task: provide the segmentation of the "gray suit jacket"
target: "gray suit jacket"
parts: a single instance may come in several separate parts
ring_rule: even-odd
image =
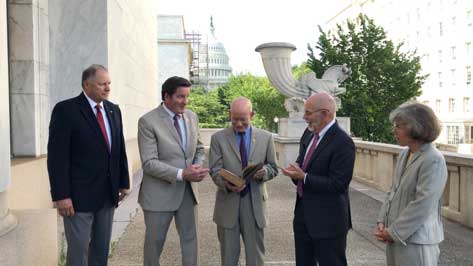
[[[228,128],[215,133],[211,138],[211,142],[209,154],[209,160],[210,174],[214,182],[218,187],[216,194],[216,199],[213,219],[217,225],[227,228],[232,228],[236,223],[238,219],[240,196],[239,194],[229,191],[225,187],[223,178],[217,173],[223,168],[239,176],[242,175],[241,159],[233,128]],[[277,175],[277,169],[275,161],[274,145],[271,133],[257,128],[253,127],[252,132],[248,164],[265,163],[266,174],[261,182],[251,181],[251,197],[254,214],[258,227],[262,228],[266,226],[266,209],[265,202],[268,198],[265,182],[271,179]]]
[[[162,105],[140,117],[138,124],[138,142],[143,171],[143,179],[140,190],[138,201],[144,210],[151,211],[176,211],[180,205],[183,198],[186,181],[177,181],[176,177],[179,169],[183,169],[192,164],[202,164],[204,157],[204,149],[199,136],[198,118],[192,111],[186,110],[183,116],[185,123],[187,139],[187,146],[184,150],[181,146],[179,136],[168,114]],[[196,203],[198,203],[198,197],[197,184],[191,182],[193,193]]]
[[[411,154],[412,158],[407,162],[409,149],[402,150],[399,156],[394,173],[393,182],[391,189],[388,193],[378,217],[378,222],[383,222],[396,242],[399,242],[405,245],[408,243],[423,244],[436,244],[441,242],[444,238],[440,212],[441,204],[441,198],[447,179],[447,170],[445,160],[443,156],[432,144],[428,143],[423,145],[417,153]]]

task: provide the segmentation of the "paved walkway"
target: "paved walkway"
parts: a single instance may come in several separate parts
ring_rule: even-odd
[[[377,215],[384,193],[373,190],[355,182],[351,182],[350,197],[354,230],[349,231],[347,249],[348,264],[354,266],[378,266],[385,265],[384,244],[375,240],[372,234]],[[292,226],[293,212],[295,197],[295,188],[286,176],[279,176],[273,180],[267,183],[270,197],[268,203],[269,219],[270,223],[265,232],[266,258],[266,265],[291,266],[295,265],[294,258],[294,248]],[[124,232],[119,232],[115,229],[114,237],[117,241],[114,245],[110,261],[111,266],[123,266],[142,265],[142,255],[145,230],[142,211],[136,205],[137,188],[135,191],[117,211],[117,216],[120,221],[116,223],[123,230],[129,220],[129,224]],[[216,226],[212,220],[212,215],[215,197],[215,184],[209,179],[203,181],[199,188],[200,197],[199,214],[200,256],[200,265],[205,266],[220,265],[220,255],[216,233]],[[473,230],[467,229],[457,224],[444,220],[446,240],[441,245],[441,265],[456,266],[473,266]],[[161,259],[161,266],[168,266],[181,265],[179,242],[174,224],[172,223]],[[239,265],[245,265],[243,248]],[[130,217],[130,213],[136,214],[135,218]]]

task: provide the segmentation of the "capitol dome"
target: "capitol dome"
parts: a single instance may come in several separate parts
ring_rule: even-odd
[[[229,58],[226,52],[223,44],[216,38],[215,33],[215,28],[213,24],[213,20],[211,16],[210,29],[210,35],[208,36],[207,45],[204,45],[204,49],[206,49],[206,56],[201,56],[199,59],[199,76],[203,78],[201,78],[201,82],[206,86],[209,91],[219,86],[226,84],[232,72],[232,69],[229,64]]]

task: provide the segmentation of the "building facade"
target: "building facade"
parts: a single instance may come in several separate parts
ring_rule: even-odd
[[[191,42],[185,38],[184,16],[166,15],[158,15],[158,62],[160,66],[158,69],[158,88],[160,88],[166,79],[172,76],[179,76],[190,80],[190,72],[189,74],[191,59]],[[161,99],[161,95],[157,96]]]
[[[121,107],[130,171],[137,171],[140,167],[136,137],[138,117],[160,104],[157,100],[157,37],[156,22],[157,6],[155,0],[133,1],[109,0],[85,1],[42,0],[10,0],[0,2],[0,138],[2,145],[0,155],[0,265],[57,265],[58,245],[57,227],[58,217],[51,201],[49,181],[46,167],[48,128],[51,111],[57,102],[79,95],[82,91],[81,84],[81,72],[93,62],[107,67],[112,81],[110,99]]]
[[[355,19],[361,12],[374,19],[376,23],[385,29],[389,38],[396,42],[404,42],[404,49],[411,51],[415,50],[421,58],[422,74],[429,74],[422,88],[422,95],[417,99],[432,108],[442,122],[443,130],[436,142],[457,145],[459,152],[472,153],[473,133],[473,87],[472,83],[473,51],[472,45],[473,37],[473,0],[419,0],[415,1],[401,0],[357,0],[347,2],[346,6],[331,18],[326,24],[327,29],[333,29],[336,24],[342,23],[348,19]]]

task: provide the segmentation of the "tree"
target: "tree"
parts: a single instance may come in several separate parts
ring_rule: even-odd
[[[284,96],[272,86],[266,77],[257,77],[250,74],[239,74],[241,75],[231,76],[227,84],[217,89],[221,104],[226,105],[229,110],[232,100],[240,96],[244,96],[250,99],[252,102],[255,115],[253,118],[252,123],[257,127],[263,128],[274,132],[278,125],[274,121],[274,117],[283,117],[287,116],[287,112],[284,107]]]
[[[193,87],[190,94],[188,108],[193,111],[198,115],[199,121],[199,126],[203,128],[214,128],[225,127],[226,123],[228,120],[228,108],[221,103],[218,97],[217,91],[206,92],[204,88],[200,87]]]
[[[393,143],[394,141],[390,128],[389,113],[403,102],[420,95],[420,89],[426,77],[419,74],[421,67],[419,57],[413,52],[402,52],[401,48],[403,44],[395,45],[386,36],[384,29],[376,25],[373,20],[364,15],[360,15],[355,22],[348,20],[346,29],[340,25],[337,25],[336,34],[326,33],[319,26],[320,36],[315,48],[320,52],[317,59],[314,53],[314,49],[309,45],[308,62],[309,66],[319,78],[328,67],[339,64],[347,64],[352,70],[352,76],[342,84],[348,91],[341,95],[342,107],[336,115],[351,117],[352,132],[357,136],[370,141]]]
[[[291,71],[295,79],[300,80],[301,77],[305,74],[312,72],[312,69],[310,69],[307,62],[303,62],[299,65],[293,65],[291,69]]]

